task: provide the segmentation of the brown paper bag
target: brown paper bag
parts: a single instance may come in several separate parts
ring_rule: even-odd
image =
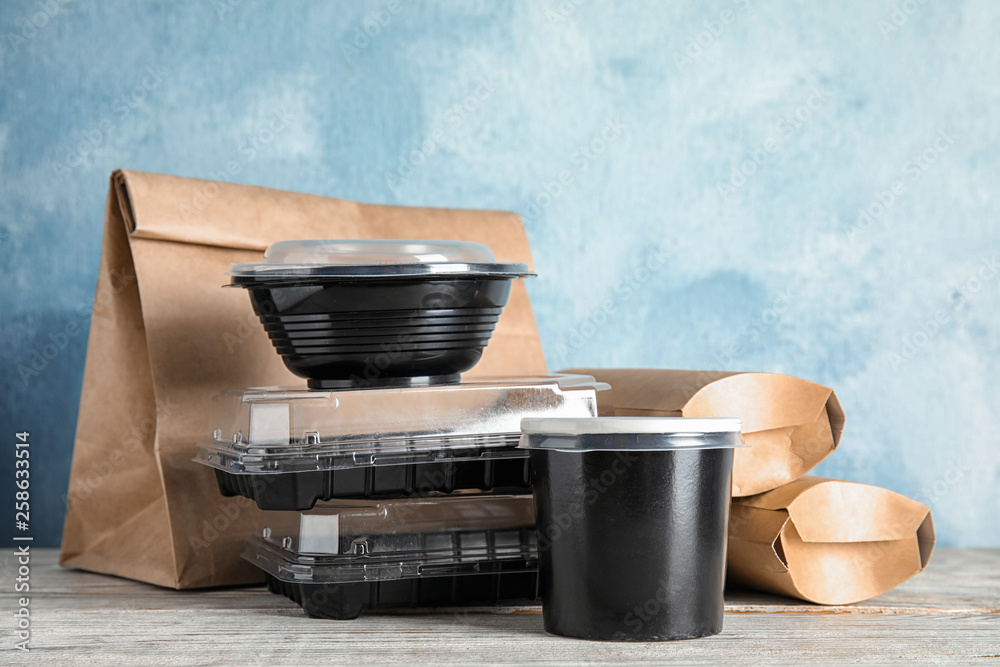
[[[935,541],[931,511],[922,504],[892,491],[869,485],[810,476],[766,493],[746,498],[734,499],[730,516],[727,582],[822,604],[850,604],[882,594],[923,570],[929,560]]]
[[[748,448],[736,449],[734,456],[733,495],[737,497],[752,495],[773,489],[801,477],[829,455],[838,446],[844,423],[844,414],[832,389],[805,380],[780,374],[652,369],[576,369],[569,371],[589,374],[611,385],[611,390],[597,393],[601,415],[634,416],[738,417],[743,421],[742,435]]]
[[[224,389],[266,385],[305,385],[285,368],[259,323],[243,290],[223,287],[230,262],[260,261],[262,251],[273,242],[286,239],[369,238],[457,239],[485,242],[501,261],[531,262],[529,248],[519,216],[509,213],[378,206],[260,188],[119,170],[112,174],[105,221],[105,233],[89,341],[60,563],[177,588],[187,588],[256,582],[262,575],[239,558],[244,539],[255,529],[257,511],[251,500],[220,496],[212,469],[191,462],[196,442],[207,437],[210,399]],[[509,303],[480,362],[468,375],[545,373],[542,351],[523,281],[515,281]]]

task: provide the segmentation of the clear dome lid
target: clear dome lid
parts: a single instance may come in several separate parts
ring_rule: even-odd
[[[441,586],[441,577],[501,576],[503,585],[512,576],[537,573],[537,543],[532,495],[505,495],[343,502],[327,505],[319,504],[311,512],[262,512],[264,527],[258,537],[247,540],[242,557],[281,581],[308,584],[341,584],[386,582],[387,586],[421,578],[431,579],[430,585]],[[332,602],[342,591],[330,590]]]
[[[232,264],[230,274],[236,283],[241,278],[259,279],[278,278],[323,277],[338,278],[342,277],[452,275],[519,277],[532,275],[525,263],[498,263],[490,247],[477,242],[436,240],[296,240],[275,243],[267,249],[262,262]]]

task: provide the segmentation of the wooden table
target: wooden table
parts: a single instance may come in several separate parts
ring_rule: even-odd
[[[9,551],[1,560],[4,646],[0,664],[78,665],[89,664],[167,665],[238,664],[480,663],[667,662],[674,664],[732,664],[881,663],[903,660],[919,664],[1000,664],[1000,550],[937,549],[927,570],[888,594],[859,605],[824,607],[738,590],[727,595],[725,629],[720,636],[679,642],[624,644],[571,640],[544,633],[539,607],[365,615],[351,622],[307,619],[297,605],[260,587],[178,592],[121,579],[59,568],[55,550],[33,550],[30,575],[31,653],[11,650],[17,596],[11,586],[17,568]]]

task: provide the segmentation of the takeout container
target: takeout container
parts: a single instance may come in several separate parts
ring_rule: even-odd
[[[742,445],[739,419],[704,419],[615,417],[586,419],[525,419],[520,446],[530,452],[540,564],[540,582],[545,630],[558,635],[598,640],[649,641],[702,637],[722,631],[727,525],[730,505],[733,449]]]
[[[269,590],[291,598],[311,617],[343,620],[355,618],[364,610],[457,605],[472,606],[535,601],[538,585],[536,544],[531,496],[450,497],[422,500],[339,501],[305,513],[268,512],[261,516],[265,524],[260,536],[249,541],[242,557],[265,572]]]
[[[511,280],[532,275],[524,263],[498,263],[489,247],[475,242],[394,240],[313,240],[278,242],[266,249],[263,262],[232,264],[230,284],[247,289],[255,311],[288,369],[307,380],[310,388],[332,388],[356,386],[424,385],[458,381],[460,374],[477,364],[510,294]]]
[[[226,392],[216,398],[211,440],[198,444],[194,460],[215,469],[220,491],[227,496],[241,495],[254,500],[264,510],[302,510],[311,508],[318,499],[383,497],[391,495],[420,496],[464,490],[529,493],[528,452],[517,448],[521,420],[526,417],[594,417],[597,413],[597,392],[608,386],[584,375],[543,376],[486,378],[455,384],[426,386],[328,390],[298,390],[267,388]]]

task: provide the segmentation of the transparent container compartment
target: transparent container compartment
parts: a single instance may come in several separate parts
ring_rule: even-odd
[[[269,589],[298,602],[309,616],[338,619],[355,618],[364,610],[462,605],[469,606],[532,602],[538,596],[537,553],[532,500],[530,496],[455,496],[435,499],[375,501],[336,501],[306,513],[270,512],[261,518],[265,525],[260,536],[247,542],[243,557],[266,573]]]
[[[596,392],[608,386],[584,375],[554,375],[523,378],[489,378],[451,385],[339,390],[293,390],[266,388],[227,392],[217,397],[212,440],[198,445],[195,461],[215,469],[221,492],[226,496],[239,495],[254,499],[263,510],[307,510],[318,500],[424,495],[468,490],[528,493],[530,486],[527,452],[517,448],[522,417],[594,417],[597,413]]]

